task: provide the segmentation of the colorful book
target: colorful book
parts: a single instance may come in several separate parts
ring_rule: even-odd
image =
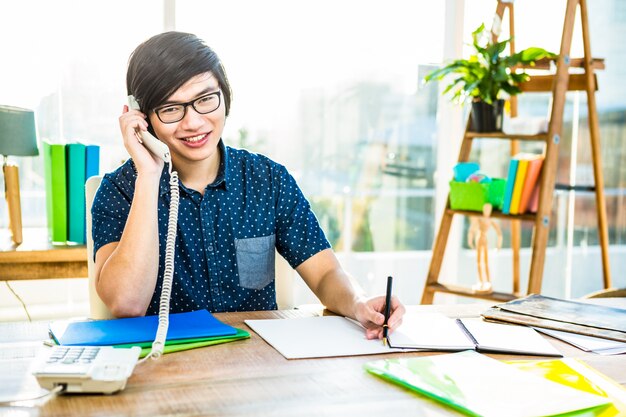
[[[518,159],[518,166],[516,174],[514,187],[510,205],[509,210],[510,214],[519,214],[519,206],[522,190],[526,176],[527,169],[528,165],[528,160],[520,157]]]
[[[85,180],[93,176],[99,176],[100,145],[92,145],[86,145],[85,152]]]
[[[67,195],[66,172],[66,152],[64,144],[54,144],[44,140],[43,145],[44,171],[46,192],[46,201],[47,221],[50,241],[55,244],[65,244],[67,240]]]
[[[542,155],[536,155],[536,157],[528,159],[528,165],[525,179],[521,194],[518,213],[521,214],[528,212],[530,199],[537,185],[544,159]]]
[[[538,182],[535,186],[533,191],[529,200],[528,207],[527,211],[531,213],[536,213],[538,210],[539,198],[539,194],[540,188]]]
[[[509,214],[510,210],[510,205],[514,187],[518,164],[518,160],[513,158],[510,162],[507,177],[504,196],[502,210],[502,214]]]
[[[78,244],[85,244],[86,229],[85,182],[86,164],[85,145],[80,143],[68,143],[66,147],[67,185],[67,216],[68,232],[67,241]]]

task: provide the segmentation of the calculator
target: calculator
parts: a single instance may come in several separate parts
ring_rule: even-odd
[[[132,373],[141,351],[140,347],[124,348],[114,348],[110,346],[55,346],[38,356],[34,365],[33,374],[42,388],[52,390],[59,386],[63,387],[62,393],[99,393],[110,394],[120,391],[125,387],[127,379]]]

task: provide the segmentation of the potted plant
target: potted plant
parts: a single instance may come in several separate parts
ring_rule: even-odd
[[[513,96],[521,92],[519,84],[529,80],[530,76],[526,73],[516,71],[516,67],[524,65],[533,65],[539,60],[545,58],[555,59],[558,55],[537,47],[531,47],[508,56],[501,55],[511,39],[493,42],[491,32],[486,30],[482,23],[479,28],[472,33],[473,45],[475,52],[469,59],[458,59],[443,67],[430,72],[425,78],[425,82],[440,80],[447,76],[454,76],[451,83],[444,89],[443,94],[452,93],[452,101],[463,103],[472,100],[472,130],[479,132],[502,131],[502,125],[504,102],[503,95]]]

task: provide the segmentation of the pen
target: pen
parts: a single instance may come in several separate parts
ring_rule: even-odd
[[[388,344],[388,322],[390,314],[391,306],[392,283],[393,279],[392,276],[388,276],[387,281],[386,295],[385,306],[384,316],[383,331],[383,343],[386,347]]]

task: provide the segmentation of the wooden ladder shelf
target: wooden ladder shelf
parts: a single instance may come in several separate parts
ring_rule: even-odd
[[[480,138],[511,140],[511,155],[519,151],[519,141],[535,141],[544,143],[545,149],[543,166],[539,182],[539,203],[537,212],[518,215],[506,215],[494,210],[492,217],[511,219],[513,260],[513,291],[509,293],[501,292],[481,293],[465,287],[439,282],[439,276],[454,215],[482,216],[481,212],[450,209],[449,199],[435,239],[432,258],[422,297],[421,304],[432,304],[436,292],[505,302],[522,296],[519,284],[520,221],[532,221],[534,225],[530,270],[526,294],[541,293],[542,279],[547,245],[557,166],[558,147],[560,140],[567,91],[585,91],[587,96],[588,117],[592,155],[599,234],[602,257],[604,289],[611,287],[608,251],[608,233],[600,147],[600,136],[595,96],[597,86],[596,69],[604,69],[604,60],[591,58],[586,0],[567,0],[559,57],[556,63],[556,74],[534,76],[521,86],[522,92],[552,92],[552,102],[547,134],[523,135],[500,133],[473,133],[468,122],[461,144],[458,162],[468,162],[473,141]],[[577,7],[580,8],[584,54],[584,58],[569,58]],[[511,38],[514,32],[513,3],[498,0],[496,13],[501,20],[508,8]],[[550,62],[545,61],[532,68],[550,69]],[[511,101],[511,116],[517,116],[516,100]],[[579,68],[578,73],[571,73],[570,68]],[[515,44],[510,43],[512,54]]]

